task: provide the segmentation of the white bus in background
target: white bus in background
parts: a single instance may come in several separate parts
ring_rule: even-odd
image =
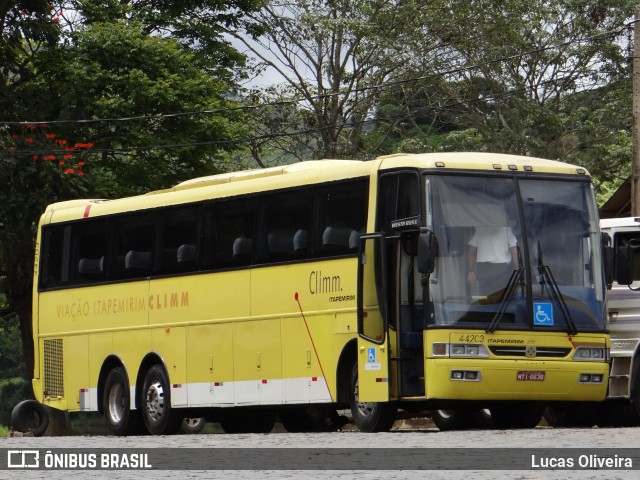
[[[607,296],[608,322],[611,339],[611,367],[607,400],[593,416],[593,411],[587,412],[578,406],[571,411],[547,410],[545,417],[549,423],[568,425],[587,425],[596,423],[602,426],[615,426],[640,425],[640,217],[628,217],[625,218],[601,219],[600,224],[602,233],[610,235],[612,250],[612,278],[607,280],[610,285]]]

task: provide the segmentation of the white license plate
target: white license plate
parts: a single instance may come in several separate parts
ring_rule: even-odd
[[[518,371],[516,379],[518,381],[544,381],[545,377],[545,371]]]

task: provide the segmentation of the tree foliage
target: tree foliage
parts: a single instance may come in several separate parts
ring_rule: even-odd
[[[283,0],[271,0],[261,10],[248,16],[254,32],[252,39],[233,31],[229,31],[255,55],[258,68],[268,68],[277,73],[286,86],[274,92],[264,92],[270,101],[276,101],[286,94],[300,101],[278,112],[268,108],[254,125],[256,133],[268,140],[256,146],[282,148],[282,139],[274,128],[285,124],[303,133],[299,137],[291,136],[285,148],[292,152],[308,150],[311,158],[364,157],[361,140],[368,118],[378,101],[379,89],[384,83],[397,77],[405,61],[401,46],[406,35],[420,28],[412,14],[419,8],[418,1],[399,2],[384,0],[337,0],[328,2],[319,0],[302,0],[294,3]],[[313,131],[315,142],[308,142],[307,131]]]
[[[18,315],[29,373],[33,368],[33,341],[31,331],[31,292],[36,224],[47,203],[78,197],[113,197],[167,187],[181,179],[217,171],[216,163],[231,146],[228,142],[244,130],[240,111],[214,112],[235,105],[232,100],[234,71],[229,68],[242,63],[242,56],[220,37],[221,26],[211,22],[225,22],[225,28],[237,22],[244,8],[252,8],[253,1],[181,2],[4,2],[0,8],[3,37],[0,46],[0,93],[0,165],[0,274],[9,312]],[[201,34],[219,32],[204,40],[196,35],[198,27]],[[135,121],[111,120],[124,117],[141,117]]]

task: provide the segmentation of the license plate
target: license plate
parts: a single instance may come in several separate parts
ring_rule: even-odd
[[[516,379],[518,381],[544,381],[545,377],[545,371],[518,371]]]

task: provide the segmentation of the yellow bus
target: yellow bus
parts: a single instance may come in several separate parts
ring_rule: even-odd
[[[446,153],[438,154],[398,154],[367,161],[321,160],[265,169],[222,174],[186,181],[166,190],[117,200],[76,200],[50,205],[41,217],[36,246],[33,316],[35,351],[34,391],[39,402],[64,411],[102,411],[115,434],[176,432],[183,418],[203,417],[220,423],[226,432],[267,432],[279,418],[290,432],[336,427],[335,409],[351,408],[354,423],[364,432],[390,429],[399,410],[432,410],[440,428],[462,428],[477,411],[488,409],[499,427],[530,427],[538,422],[546,403],[604,400],[607,391],[609,342],[606,332],[601,238],[590,175],[582,168],[542,159],[485,153]]]

